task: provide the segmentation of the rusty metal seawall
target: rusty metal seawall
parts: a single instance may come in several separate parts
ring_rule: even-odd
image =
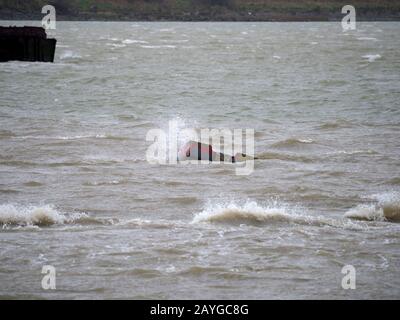
[[[54,61],[57,39],[48,39],[44,28],[40,27],[0,27],[0,62],[4,62],[16,60],[21,61],[55,62]]]

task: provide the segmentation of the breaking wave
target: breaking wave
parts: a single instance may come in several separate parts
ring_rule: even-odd
[[[381,55],[379,54],[367,54],[369,55],[365,55],[361,57],[368,60],[368,62],[374,62],[376,60],[381,58]]]
[[[140,47],[147,49],[158,49],[167,48],[172,49],[177,47],[174,45],[141,45]]]
[[[275,202],[267,206],[260,206],[255,202],[251,201],[241,205],[231,203],[224,205],[218,205],[210,207],[195,215],[191,223],[217,223],[238,224],[259,225],[275,223],[290,223],[302,225],[318,226],[322,227],[327,226],[342,228],[357,229],[363,229],[363,225],[352,223],[342,219],[333,219],[320,216],[314,216],[296,212],[297,211],[285,205],[279,204]]]
[[[400,193],[396,192],[389,192],[371,196],[375,203],[359,205],[349,210],[345,213],[345,217],[352,219],[358,220],[373,221],[400,221]]]
[[[378,41],[378,39],[373,37],[358,37],[357,40],[364,41]]]
[[[68,50],[64,52],[60,55],[60,60],[75,59],[81,59],[82,57],[82,56],[70,50]]]
[[[121,42],[124,44],[129,44],[142,43],[140,44],[148,43],[147,41],[139,40],[126,39]]]
[[[2,204],[0,207],[0,225],[4,229],[11,226],[17,226],[21,227],[32,226],[43,227],[55,225],[72,224],[101,224],[112,223],[112,221],[103,220],[94,218],[85,213],[80,212],[66,213],[61,212],[51,205],[37,206],[21,206],[10,204]]]

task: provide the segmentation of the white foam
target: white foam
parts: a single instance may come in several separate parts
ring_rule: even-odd
[[[126,39],[121,42],[124,44],[131,44],[140,43],[144,44],[149,42],[141,40],[136,40]]]
[[[142,48],[153,49],[170,48],[170,49],[175,48],[177,47],[174,45],[141,45]]]
[[[122,48],[126,47],[126,44],[116,44],[112,43],[112,44],[110,43],[105,44],[108,46],[110,46],[114,48]]]
[[[345,213],[345,217],[353,219],[361,220],[374,221],[400,221],[400,192],[387,192],[373,195],[368,198],[375,200],[375,203],[359,205],[351,209]]]
[[[249,201],[242,205],[234,203],[211,205],[206,209],[194,216],[192,223],[225,223],[246,224],[256,225],[270,223],[291,223],[303,225],[320,226],[328,226],[341,228],[360,229],[364,229],[363,225],[351,223],[342,219],[341,220],[337,220],[320,216],[308,215],[304,213],[299,209],[296,210],[285,205],[274,202],[266,206],[261,206],[253,201]]]
[[[375,221],[384,221],[385,219],[384,215],[383,210],[382,208],[379,208],[374,205],[359,205],[349,210],[345,213],[345,217],[358,220]]]
[[[302,143],[308,144],[313,143],[315,142],[311,139],[298,139],[299,142]]]
[[[161,42],[170,43],[184,43],[189,42],[189,39],[164,39],[162,40],[161,41]]]
[[[366,59],[370,62],[374,62],[376,60],[381,58],[381,55],[377,54],[370,54],[362,56],[362,58]]]
[[[3,228],[10,225],[15,226],[47,226],[59,224],[72,223],[80,219],[89,217],[84,213],[65,214],[60,212],[51,205],[37,206],[21,206],[10,204],[2,204],[0,207],[0,224]]]
[[[386,219],[391,220],[400,220],[400,194],[399,192],[391,191],[393,192],[379,193],[381,194],[372,195],[372,198],[376,199],[378,202],[378,206],[380,206],[383,210],[384,215]]]
[[[373,37],[360,37],[358,38],[357,39],[357,40],[364,41],[375,41],[379,40]]]
[[[111,137],[104,134],[94,134],[92,135],[86,135],[66,136],[31,136],[33,135],[27,136],[21,136],[15,137],[15,139],[20,140],[34,139],[41,140],[70,140],[89,139],[93,138],[98,139],[105,139]]]
[[[68,50],[64,52],[60,55],[60,59],[62,60],[71,59],[80,59],[81,57],[82,56],[70,50]]]
[[[367,150],[340,150],[332,152],[328,152],[327,154],[341,154],[350,155],[367,154],[377,154],[377,152],[373,150],[369,149],[365,149]]]
[[[84,139],[93,138],[102,139],[107,138],[107,135],[101,134],[98,134],[94,135],[86,135],[68,136],[62,136],[56,137],[53,139],[64,140],[73,140]]]
[[[313,144],[315,141],[311,139],[292,138],[288,138],[288,139],[283,140],[273,144],[272,146],[275,147],[293,147],[298,146],[304,144]]]

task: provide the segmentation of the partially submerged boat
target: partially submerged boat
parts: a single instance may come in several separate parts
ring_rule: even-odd
[[[0,62],[15,61],[13,60],[20,61],[54,62],[57,39],[48,39],[45,29],[41,27],[26,27],[0,27]]]
[[[229,163],[243,162],[249,160],[254,160],[255,158],[247,155],[243,153],[238,153],[234,156],[214,151],[211,145],[195,141],[188,141],[178,152],[178,161],[195,160],[207,160],[211,162],[231,162]]]

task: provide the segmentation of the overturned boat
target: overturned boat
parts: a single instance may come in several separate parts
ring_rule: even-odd
[[[188,141],[178,152],[178,161],[197,160],[207,160],[211,162],[229,162],[234,163],[257,159],[243,153],[238,153],[234,156],[214,151],[211,145],[195,141]]]
[[[57,39],[48,39],[45,29],[41,27],[24,27],[0,27],[0,62],[4,62],[18,60],[16,61],[47,62],[54,62]]]

